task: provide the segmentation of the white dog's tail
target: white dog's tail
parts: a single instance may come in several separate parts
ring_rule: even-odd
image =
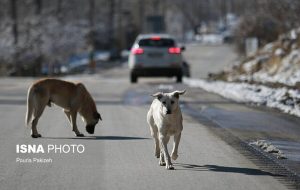
[[[27,94],[27,109],[25,121],[25,126],[28,126],[31,121],[33,112],[33,103],[34,89],[33,91],[32,87],[30,87]]]

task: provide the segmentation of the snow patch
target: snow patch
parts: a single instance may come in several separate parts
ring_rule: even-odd
[[[200,79],[192,79],[184,78],[184,83],[192,87],[196,87],[201,88],[209,92],[216,93],[224,97],[238,102],[253,103],[259,105],[265,105],[272,108],[276,108],[284,112],[300,117],[300,106],[299,108],[300,100],[300,94],[299,90],[293,90],[285,88],[271,88],[261,85],[256,85],[244,83],[231,83],[220,81],[208,81]]]
[[[278,69],[275,75],[270,74],[264,70],[257,72],[252,75],[251,76],[254,81],[265,83],[268,82],[273,82],[271,83],[278,82],[284,84],[290,85],[291,86],[295,85],[298,82],[300,82],[300,49],[295,49],[297,50],[292,50],[292,52],[282,59],[281,65]],[[279,56],[283,53],[283,50],[279,49],[275,50],[275,54]],[[242,77],[245,78],[245,76]]]
[[[255,60],[252,60],[248,62],[247,62],[243,65],[243,69],[248,73],[250,73],[252,71],[254,66],[256,65],[258,60],[257,59],[253,59]]]
[[[259,141],[251,142],[250,141],[249,145],[254,145],[261,148],[263,150],[268,153],[270,153],[276,156],[278,160],[279,159],[287,159],[287,158],[284,153],[275,146],[273,145],[269,142],[265,140],[257,140]]]
[[[280,48],[277,48],[274,53],[274,55],[279,56],[283,56],[284,54],[284,50]]]

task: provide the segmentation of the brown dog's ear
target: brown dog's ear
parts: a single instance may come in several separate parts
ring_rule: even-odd
[[[182,95],[187,91],[185,90],[181,91],[174,91],[173,94],[174,97],[179,98],[179,95]]]
[[[97,112],[94,113],[94,118],[102,120],[101,115]]]
[[[161,99],[163,95],[163,93],[162,92],[158,92],[154,94],[152,94],[152,97],[157,97],[155,98]]]

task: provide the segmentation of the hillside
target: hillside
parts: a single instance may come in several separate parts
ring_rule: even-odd
[[[226,98],[239,102],[243,102],[256,105],[263,105],[281,110],[281,111],[300,117],[300,33],[300,28],[298,28],[280,36],[277,41],[267,44],[254,55],[237,64],[231,68],[215,74],[210,74],[209,79],[208,80],[196,79],[185,79],[184,82],[190,86],[202,88],[207,91],[216,93]]]
[[[287,87],[296,88],[300,87],[300,28],[291,31],[285,34],[279,36],[278,40],[275,41],[266,45],[262,48],[254,55],[247,58],[239,64],[229,69],[216,74],[212,74],[210,78],[214,80],[222,80],[230,82],[244,82],[249,83],[262,84],[273,87],[281,87],[285,86]]]

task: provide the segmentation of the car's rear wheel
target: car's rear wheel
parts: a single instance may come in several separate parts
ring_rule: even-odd
[[[182,83],[182,75],[178,75],[176,81],[178,83]]]
[[[131,84],[132,83],[137,83],[138,79],[138,77],[134,74],[132,73],[130,77]]]

